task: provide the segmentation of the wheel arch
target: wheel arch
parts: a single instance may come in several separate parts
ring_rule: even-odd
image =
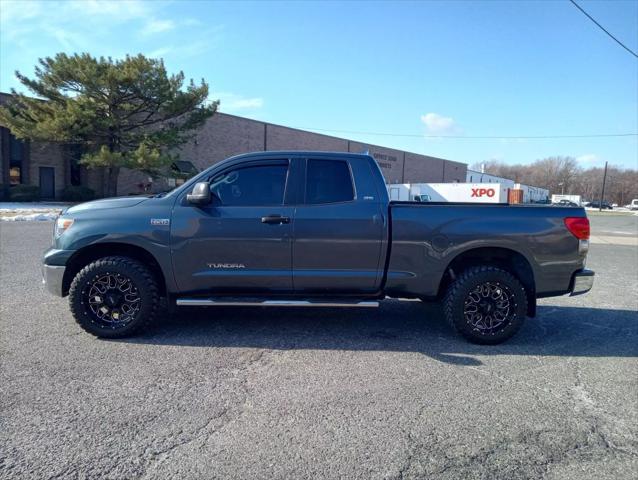
[[[449,286],[460,273],[470,267],[484,265],[496,266],[509,272],[515,276],[523,285],[527,294],[528,306],[528,316],[533,317],[536,313],[536,299],[535,278],[533,269],[528,259],[521,253],[511,249],[503,247],[478,247],[461,252],[448,263],[440,283],[439,288],[438,297],[441,298]]]
[[[142,247],[130,244],[114,242],[106,242],[92,244],[84,247],[75,252],[66,263],[65,271],[62,284],[62,291],[63,295],[67,295],[74,278],[81,269],[97,259],[109,256],[125,256],[139,261],[148,267],[157,279],[160,292],[161,295],[166,295],[167,291],[166,284],[166,278],[158,261],[150,252]]]

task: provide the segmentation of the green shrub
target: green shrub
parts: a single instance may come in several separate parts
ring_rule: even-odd
[[[62,190],[61,195],[61,200],[71,202],[83,202],[93,200],[95,197],[95,191],[87,187],[83,186],[67,186]]]
[[[15,185],[10,187],[9,192],[9,200],[17,202],[27,202],[38,201],[40,198],[40,190],[38,186],[30,185]]]

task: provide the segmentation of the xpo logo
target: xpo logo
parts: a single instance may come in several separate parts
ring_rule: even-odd
[[[481,197],[486,196],[492,198],[495,194],[495,189],[493,188],[472,188],[472,192],[471,197]]]

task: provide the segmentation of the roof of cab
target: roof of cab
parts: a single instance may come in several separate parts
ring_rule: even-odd
[[[241,154],[229,157],[208,167],[205,171],[207,171],[228,165],[232,165],[245,160],[249,160],[258,161],[262,160],[266,161],[276,159],[295,158],[318,157],[324,158],[347,159],[363,158],[374,161],[373,157],[368,154],[345,152],[309,151],[301,150],[284,150],[280,151],[259,151]]]
[[[282,158],[319,156],[325,158],[359,158],[363,157],[370,158],[370,155],[361,153],[326,151],[287,150],[283,150],[281,151],[259,151],[236,155],[227,159],[228,161],[233,160],[252,158],[258,160],[259,158],[270,159],[274,157]]]

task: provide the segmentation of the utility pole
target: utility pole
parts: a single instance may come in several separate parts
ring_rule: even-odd
[[[602,205],[604,197],[607,171],[608,162],[606,161],[605,163],[603,181],[601,194],[599,207],[599,211],[602,211]]]

